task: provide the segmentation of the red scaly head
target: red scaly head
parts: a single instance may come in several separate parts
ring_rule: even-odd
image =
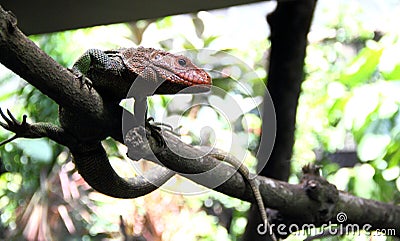
[[[198,67],[188,58],[184,56],[172,54],[166,51],[149,48],[140,47],[136,49],[129,48],[122,51],[121,53],[123,61],[128,69],[136,73],[145,80],[151,80],[152,82],[157,84],[157,88],[153,94],[174,94],[181,91],[185,93],[196,93],[205,92],[209,90],[212,84],[211,76],[204,70]]]

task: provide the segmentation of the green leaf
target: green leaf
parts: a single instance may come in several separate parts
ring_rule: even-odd
[[[187,39],[186,38],[184,44],[183,42],[183,47],[186,49],[196,49],[195,45],[190,41]]]
[[[362,49],[345,70],[345,71],[341,73],[340,80],[341,82],[349,87],[353,87],[359,84],[367,82],[371,78],[372,74],[376,71],[378,65],[383,51],[383,48],[374,41],[369,41],[364,49]]]
[[[195,15],[192,19],[193,23],[195,28],[196,34],[198,38],[202,38],[202,36],[204,32],[204,23],[202,19],[196,16]]]
[[[215,35],[217,36],[211,36],[204,39],[204,47],[208,47],[213,41],[219,38],[219,36]]]
[[[328,108],[328,118],[329,122],[332,126],[336,126],[338,123],[342,118],[345,107],[347,103],[351,96],[350,95],[346,95],[345,97],[337,99],[335,101],[333,104],[329,110]]]
[[[359,158],[363,161],[368,161],[377,159],[382,157],[385,155],[387,148],[390,143],[391,139],[389,135],[378,134],[366,133],[361,140],[358,147],[358,152]]]
[[[400,78],[400,63],[396,65],[391,69],[392,70],[387,72],[383,71],[381,73],[385,80],[399,80]]]

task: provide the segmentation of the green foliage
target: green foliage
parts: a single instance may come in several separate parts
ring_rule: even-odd
[[[393,69],[387,72],[382,72],[382,76],[387,80],[399,80],[400,78],[400,64],[398,64],[394,66]]]
[[[367,81],[370,81],[372,75],[377,69],[378,64],[384,48],[380,47],[376,42],[372,41],[367,42],[366,45],[351,62],[341,75],[339,79],[342,83],[351,88]]]
[[[317,149],[325,153],[320,160],[323,165],[323,173],[327,174],[329,180],[336,184],[339,188],[359,196],[389,202],[399,203],[400,176],[399,169],[400,146],[399,127],[400,98],[398,94],[400,90],[400,83],[398,79],[398,58],[394,57],[396,46],[399,46],[398,36],[390,33],[379,36],[383,33],[367,34],[361,23],[354,23],[354,19],[346,18],[347,12],[339,22],[330,26],[336,31],[335,37],[324,39],[309,46],[306,69],[307,74],[299,104],[295,152],[293,166],[298,172],[306,160],[315,160],[315,154],[310,150]],[[355,167],[341,167],[330,162],[328,155],[342,150],[347,151],[356,151],[359,160]],[[359,33],[344,26],[359,26],[363,30]]]

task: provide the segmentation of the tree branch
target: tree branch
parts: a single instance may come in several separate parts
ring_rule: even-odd
[[[320,226],[329,222],[337,223],[336,214],[343,211],[347,216],[348,223],[362,225],[368,223],[371,227],[370,231],[385,228],[391,228],[396,230],[396,235],[400,236],[400,227],[396,224],[400,223],[400,206],[359,198],[343,192],[339,192],[334,186],[318,175],[318,170],[309,167],[304,169],[304,176],[302,182],[296,185],[260,176],[256,177],[260,183],[260,190],[267,207],[277,210],[288,221],[287,227],[294,223],[301,224],[313,224]],[[250,186],[234,168],[212,157],[205,155],[204,151],[183,142],[168,131],[161,131],[168,148],[161,148],[155,138],[143,139],[146,135],[128,135],[126,141],[129,149],[134,148],[136,152],[147,155],[147,159],[156,163],[161,164],[183,176],[197,183],[225,194],[246,201],[255,202]],[[136,143],[144,143],[148,141],[148,146],[144,145],[137,146]]]
[[[17,20],[11,12],[7,12],[0,6],[0,62],[5,66],[37,88],[43,93],[58,103],[60,106],[82,112],[95,118],[100,119],[107,115],[103,107],[103,100],[94,89],[89,90],[88,87],[76,79],[74,75],[55,61],[40,49],[17,28]]]

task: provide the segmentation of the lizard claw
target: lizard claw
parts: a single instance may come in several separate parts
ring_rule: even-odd
[[[27,115],[23,115],[23,119],[21,123],[13,116],[9,110],[8,108],[7,111],[8,116],[7,117],[1,109],[0,110],[0,114],[2,118],[5,122],[0,122],[0,126],[1,126],[5,129],[15,133],[16,134],[12,137],[0,143],[0,147],[1,146],[12,141],[17,138],[22,137],[29,137],[31,136],[30,132],[31,128],[30,124],[27,123],[26,118],[27,120]]]
[[[163,129],[179,137],[181,135],[175,130],[174,130],[173,126],[167,123],[160,122],[156,122],[153,117],[149,117],[147,120],[147,122],[153,126],[153,127],[158,129],[159,130]],[[181,127],[181,126],[177,128],[178,129],[182,128]]]
[[[91,80],[83,76],[82,77],[81,81],[80,79],[81,84],[81,88],[83,85],[86,85],[89,90],[89,91],[93,88],[93,84]]]
[[[146,126],[149,126],[155,130],[160,131],[161,131],[161,129],[157,123],[158,122],[155,122],[153,117],[148,117],[146,120]]]
[[[83,85],[86,85],[89,90],[91,90],[93,88],[93,84],[91,80],[89,79],[82,73],[78,70],[74,68],[68,68],[69,71],[74,75],[76,80],[77,80],[81,83],[81,87],[82,89]]]
[[[157,141],[160,145],[161,147],[165,147],[166,145],[165,141],[160,131],[161,131],[161,129],[158,125],[154,124],[154,118],[152,117],[150,117],[146,119],[146,124],[145,122],[146,127],[148,127],[151,132],[152,135]],[[153,124],[151,123],[149,122],[153,122]]]

